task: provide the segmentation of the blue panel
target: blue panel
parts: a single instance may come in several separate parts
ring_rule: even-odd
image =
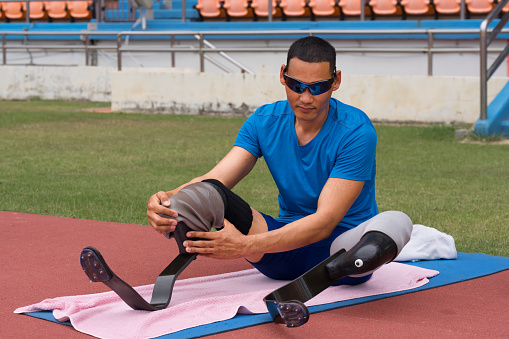
[[[493,100],[488,107],[486,120],[477,120],[474,126],[475,133],[486,136],[501,135],[509,138],[509,81],[500,92]]]
[[[211,31],[217,30],[226,31],[249,30],[249,31],[266,30],[276,31],[283,30],[380,30],[403,29],[407,30],[418,29],[478,29],[482,20],[475,19],[465,20],[405,20],[361,21],[357,20],[341,21],[337,20],[303,21],[292,20],[288,21],[236,21],[229,22],[218,20],[200,22],[196,21],[199,17],[197,10],[191,7],[196,3],[196,0],[186,1],[186,14],[187,22],[181,22],[181,9],[159,9],[155,6],[153,20],[147,20],[147,31],[154,30],[188,30]],[[76,31],[87,29],[87,23],[67,23],[63,22],[47,23],[35,23],[31,24],[19,23],[0,23],[0,31],[22,31],[26,28],[30,31],[45,31],[49,30]],[[366,36],[337,34],[338,35],[326,35],[331,39],[426,39],[428,35],[364,35]],[[127,31],[132,29],[133,22],[103,22],[97,24],[97,31]],[[461,34],[436,34],[434,39],[478,39],[478,34],[471,34],[467,35]],[[298,37],[294,35],[272,35],[266,37],[242,36],[230,37],[222,36],[223,39],[257,39],[261,38],[280,39],[292,39]],[[124,18],[130,18],[130,10],[124,10],[120,16],[117,10],[106,10],[104,15],[113,20]],[[509,34],[500,34],[499,39],[509,39]],[[176,7],[181,7],[181,0],[175,2]],[[139,24],[134,30],[142,30]],[[48,39],[48,37],[40,37],[36,39]],[[496,24],[499,20],[495,20],[492,26]],[[79,39],[78,35],[72,39]]]

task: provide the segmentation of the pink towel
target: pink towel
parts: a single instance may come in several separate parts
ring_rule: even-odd
[[[287,281],[278,281],[267,278],[254,269],[242,271],[218,275],[179,280],[175,283],[172,300],[168,308],[153,312],[131,310],[114,292],[108,292],[88,295],[70,296],[47,299],[39,303],[16,309],[14,313],[21,313],[53,310],[53,316],[60,321],[70,321],[76,330],[100,338],[152,338],[197,326],[230,319],[238,313],[246,314],[267,313],[263,298],[272,291],[284,285]],[[429,279],[440,272],[394,262],[379,268],[368,282],[355,286],[344,286],[330,287],[316,297],[305,303],[308,306],[323,304],[363,297],[412,289],[426,284]],[[146,300],[150,300],[153,284],[135,288]]]

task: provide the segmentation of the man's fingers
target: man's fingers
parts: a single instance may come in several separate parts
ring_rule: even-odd
[[[167,232],[173,232],[176,226],[176,222],[177,221],[159,217],[158,218],[163,220],[151,220],[149,217],[149,225],[160,234],[166,231]]]
[[[158,233],[169,232],[173,232],[177,224],[177,220],[173,219],[179,216],[177,212],[169,208],[169,199],[166,193],[161,191],[150,197],[147,209],[147,215],[149,222],[150,226],[154,228]],[[168,200],[166,206],[162,205],[161,204],[164,199]],[[169,218],[164,216],[169,216]]]
[[[186,233],[186,236],[189,238],[210,239],[208,240],[213,239],[217,236],[213,233],[217,233],[215,232],[204,232],[194,231],[190,231]]]
[[[203,248],[212,247],[212,238],[206,238],[207,233],[199,232],[188,232],[187,234],[193,233],[200,234],[204,234],[203,236],[199,236],[189,237],[188,235],[188,238],[196,238],[196,240],[185,240],[183,243],[185,247],[198,247]]]
[[[148,210],[147,215],[151,226],[177,226],[177,220],[172,218],[164,217],[167,216],[178,216],[177,212],[159,205],[160,206],[155,206]]]
[[[162,191],[160,191],[151,197],[149,201],[149,205],[148,210],[153,212],[155,213],[164,214],[169,216],[175,218],[179,215],[178,214],[177,212],[169,208],[171,203],[166,193]]]
[[[164,232],[168,232],[170,233],[174,231],[176,227],[174,225],[162,226],[154,223],[150,223],[150,227],[151,225],[157,232],[161,234]]]
[[[187,241],[183,243],[186,248],[186,251],[189,253],[210,254],[214,252],[214,248],[210,247],[206,247],[206,243],[209,241]]]
[[[169,199],[169,196],[164,191],[160,191],[156,193],[156,197],[160,200],[159,201],[163,206],[168,207],[169,207],[171,203]]]

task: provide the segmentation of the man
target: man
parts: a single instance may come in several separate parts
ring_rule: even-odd
[[[155,193],[149,200],[147,214],[151,226],[160,233],[171,233],[184,222],[188,225],[200,223],[199,219],[211,223],[224,220],[224,228],[217,232],[189,231],[183,244],[185,251],[219,259],[245,258],[263,274],[274,279],[294,279],[312,268],[334,253],[342,249],[354,254],[370,252],[365,259],[371,262],[367,265],[360,261],[331,263],[328,268],[330,275],[338,278],[337,284],[358,284],[369,279],[373,270],[394,259],[411,237],[412,221],[402,212],[386,212],[379,214],[375,200],[376,146],[376,133],[368,117],[360,110],[332,98],[332,93],[340,87],[342,71],[336,70],[336,51],[330,44],[321,38],[310,36],[294,41],[288,52],[287,63],[280,68],[280,82],[286,88],[287,100],[262,106],[244,123],[230,152],[209,172],[171,191]],[[258,158],[263,156],[279,190],[279,217],[275,219],[250,208],[248,204],[230,190],[252,170]],[[344,265],[353,265],[360,269],[349,276],[342,274]]]

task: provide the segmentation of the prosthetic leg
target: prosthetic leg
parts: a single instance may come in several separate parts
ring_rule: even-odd
[[[197,256],[197,254],[190,254],[180,251],[180,253],[160,274],[155,282],[150,303],[141,297],[132,287],[117,276],[108,266],[99,251],[93,247],[87,247],[81,252],[80,262],[84,271],[89,278],[91,282],[102,282],[117,294],[128,305],[135,310],[155,311],[166,308],[170,302],[173,288],[175,281],[179,275]],[[185,234],[192,229],[183,224],[178,224],[175,233],[175,237],[180,245],[186,239]]]
[[[383,265],[393,260],[399,253],[410,238],[411,230],[413,226],[409,218],[401,212],[396,212],[389,215],[385,215],[377,218],[382,227],[372,227],[368,224],[358,226],[360,231],[365,232],[357,243],[347,250],[341,249],[319,264],[293,281],[267,295],[264,300],[274,322],[284,324],[288,327],[297,327],[306,323],[309,318],[309,313],[304,303],[320,293],[343,277],[362,277],[368,275]],[[389,234],[399,230],[398,236],[389,236],[384,232],[375,229],[383,229],[389,225]],[[397,220],[397,224],[387,225],[387,221],[393,222]]]
[[[179,254],[161,273],[156,279],[150,303],[141,297],[132,287],[117,276],[108,266],[99,251],[92,247],[86,247],[81,253],[80,262],[84,272],[89,278],[91,282],[102,282],[117,294],[127,305],[136,310],[154,311],[164,309],[169,305],[175,281],[181,272],[196,258],[198,254],[190,254],[186,252],[183,242],[187,239],[186,233],[192,230],[209,231],[213,227],[218,228],[222,227],[225,216],[244,234],[248,234],[252,221],[252,212],[249,205],[227,188],[220,182],[216,180],[207,180],[207,182],[196,183],[187,186],[178,193],[170,198],[171,208],[177,211],[179,215],[176,219],[178,223],[174,232],[166,236],[170,238],[175,237],[179,250]],[[167,214],[160,216],[170,218]]]

